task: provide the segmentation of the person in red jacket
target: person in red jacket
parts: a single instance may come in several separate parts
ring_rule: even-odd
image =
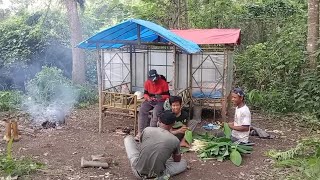
[[[156,127],[158,122],[158,118],[160,114],[163,110],[163,105],[166,99],[169,98],[169,88],[168,84],[164,78],[158,74],[156,70],[153,69],[149,71],[148,76],[148,80],[145,82],[144,87],[144,97],[145,101],[142,104],[140,108],[138,120],[138,133],[136,139],[139,139],[141,133],[147,126]],[[148,112],[153,109],[153,114],[152,118],[149,124]]]

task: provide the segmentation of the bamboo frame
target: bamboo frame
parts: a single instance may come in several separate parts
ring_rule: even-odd
[[[102,112],[108,112],[108,109],[119,110],[126,111],[127,113],[118,112],[110,111],[109,112],[128,116],[134,118],[134,133],[136,136],[137,126],[137,96],[133,94],[118,93],[116,92],[102,91],[102,94],[104,94],[104,99],[102,107]]]
[[[178,51],[174,45],[164,47],[160,46],[146,46],[146,50],[140,49],[136,49],[136,47],[143,47],[140,45],[133,45],[131,44],[127,47],[121,49],[126,53],[130,52],[130,66],[129,70],[131,82],[123,82],[120,84],[109,88],[105,88],[104,82],[102,82],[105,75],[104,52],[99,48],[99,44],[97,44],[98,54],[97,66],[99,97],[99,132],[102,133],[103,121],[103,115],[107,112],[119,114],[134,118],[134,131],[136,134],[137,116],[139,103],[136,96],[132,94],[125,94],[121,92],[121,87],[124,85],[128,87],[132,92],[132,82],[136,79],[133,76],[133,68],[135,68],[135,74],[137,74],[136,67],[141,65],[137,64],[133,65],[133,53],[135,53],[135,60],[137,56],[137,53],[144,53],[143,58],[143,64],[141,64],[149,70],[152,66],[151,53],[158,50],[152,49],[152,47],[158,47],[155,49],[166,50],[166,61],[168,60],[168,51],[172,51],[173,61],[172,67],[173,69],[173,92],[183,97],[183,106],[189,105],[189,108],[192,108],[195,102],[199,102],[201,105],[211,109],[220,110],[224,121],[226,119],[226,115],[228,110],[227,106],[228,102],[227,100],[228,96],[226,90],[227,82],[230,72],[227,70],[230,65],[228,56],[230,52],[234,49],[230,47],[210,46],[206,47],[205,52],[218,52],[207,55],[206,59],[201,58],[203,62],[196,69],[200,68],[202,73],[202,69],[209,69],[205,67],[200,67],[206,60],[213,61],[210,55],[223,55],[223,73],[219,72],[222,77],[222,91],[223,97],[219,99],[201,98],[192,98],[192,88],[206,88],[201,86],[203,85],[202,79],[200,85],[196,86],[193,83],[193,76],[194,72],[193,63],[193,55],[186,55],[187,66],[188,70],[186,71],[187,81],[186,80],[187,87],[178,92],[178,85],[177,83],[179,79],[179,66],[178,58],[181,52]],[[113,110],[126,111],[124,112],[116,112]],[[145,69],[142,76],[145,78]],[[166,72],[168,66],[166,62],[166,69]],[[214,65],[217,70],[217,66],[214,63]],[[215,89],[217,85],[215,85]]]
[[[99,133],[102,133],[104,113],[108,112],[121,114],[134,118],[134,133],[136,133],[138,106],[143,101],[137,100],[137,96],[131,94],[133,87],[137,88],[137,79],[133,76],[137,76],[137,68],[143,66],[143,79],[145,82],[147,72],[153,67],[159,66],[159,69],[165,67],[166,75],[168,79],[168,68],[172,64],[168,65],[168,59],[171,59],[171,51],[173,60],[172,65],[173,71],[172,78],[173,94],[182,96],[183,101],[182,106],[186,106],[189,105],[189,109],[193,107],[195,102],[198,101],[202,105],[211,108],[220,110],[224,120],[226,120],[226,116],[228,109],[228,94],[231,86],[228,81],[233,81],[230,68],[232,62],[229,58],[229,53],[235,50],[235,44],[219,45],[208,44],[200,46],[203,51],[202,54],[195,54],[201,56],[202,56],[200,65],[194,70],[193,63],[193,55],[187,55],[186,73],[178,70],[184,65],[178,61],[182,59],[182,50],[177,48],[177,46],[170,42],[160,42],[161,38],[159,35],[155,41],[149,42],[141,42],[141,26],[137,23],[137,40],[109,40],[89,41],[87,42],[96,45],[97,53],[97,70],[99,101]],[[193,98],[193,88],[206,89],[204,84],[212,80],[203,78],[206,74],[207,69],[218,70],[218,68],[210,55],[219,55],[223,53],[223,72],[222,73],[212,75],[216,84],[210,93],[210,96],[222,80],[222,97],[218,99],[204,98]],[[128,74],[124,75],[123,66],[120,67],[122,71],[120,78],[116,79],[109,78],[106,72],[106,66],[111,62],[113,58],[125,66],[129,72]],[[117,52],[106,64],[105,52],[101,49],[111,47],[111,44],[124,44],[126,45],[116,50],[126,53],[129,53],[129,61],[130,65],[128,65],[128,61],[124,61],[124,54],[121,58]],[[166,55],[165,56],[166,60],[165,65],[157,64],[152,61],[152,55],[150,54],[154,51],[165,51]],[[133,61],[137,59],[137,52],[140,50],[143,55],[143,63],[139,64],[135,63],[133,67]],[[202,65],[206,60],[211,60],[215,67],[203,67]],[[185,83],[180,87],[178,82],[182,76],[186,75]],[[199,68],[201,76],[198,81],[194,78],[194,74]],[[130,93],[123,93],[121,88],[125,86],[130,90]],[[204,57],[204,52],[211,52],[205,59]],[[116,112],[113,110],[124,111],[128,113]],[[129,76],[131,82],[125,82]],[[223,76],[219,80],[215,77],[219,76]],[[113,86],[112,80],[118,84]],[[112,87],[106,88],[106,85],[109,86],[108,81]],[[112,69],[111,64],[109,69]],[[139,86],[142,84],[139,81]]]
[[[182,97],[182,102],[181,106],[184,107],[188,104],[192,102],[193,100],[192,96],[190,92],[190,88],[186,88],[188,89],[185,89],[179,92],[177,95]]]

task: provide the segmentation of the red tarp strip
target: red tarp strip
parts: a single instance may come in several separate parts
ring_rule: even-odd
[[[174,33],[184,38],[200,45],[203,44],[228,44],[239,45],[240,43],[240,29],[190,29],[186,30],[170,30]]]

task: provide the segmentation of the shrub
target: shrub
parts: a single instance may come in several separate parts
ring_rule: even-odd
[[[280,29],[271,37],[264,42],[253,45],[247,47],[246,51],[240,52],[236,57],[235,63],[237,67],[236,78],[236,85],[245,88],[251,95],[251,101],[248,99],[253,106],[259,107],[265,111],[281,113],[296,112],[309,112],[318,109],[320,105],[315,98],[319,99],[317,88],[312,86],[317,79],[313,75],[308,78],[303,75],[302,73],[306,63],[305,45],[306,35],[306,15],[303,13],[288,17],[287,22],[277,28]]]
[[[25,158],[23,159],[16,159],[12,157],[12,143],[13,139],[11,139],[8,144],[7,147],[7,154],[5,155],[0,155],[0,170],[1,174],[9,175],[9,177],[12,176],[18,176],[27,175],[43,167],[44,165],[40,163],[32,161],[33,160]]]
[[[275,159],[278,166],[293,168],[299,170],[296,172],[294,172],[286,178],[291,179],[304,179],[317,180],[320,176],[320,141],[319,137],[309,137],[298,142],[297,146],[286,151],[280,151],[270,150],[267,154],[271,157]]]
[[[36,75],[33,79],[28,82],[26,88],[28,96],[32,98],[36,102],[42,104],[47,105],[56,101],[62,101],[63,103],[72,104],[76,101],[76,96],[77,96],[75,88],[72,85],[71,81],[64,76],[62,70],[55,67],[43,67],[43,69],[38,73]]]
[[[28,82],[27,87],[27,95],[38,104],[46,105],[55,104],[59,104],[66,107],[70,108],[74,106],[79,107],[85,107],[91,104],[96,103],[98,98],[96,90],[92,87],[88,85],[73,85],[70,79],[66,78],[63,74],[62,70],[55,67],[43,67],[42,71],[36,74],[35,78]]]
[[[301,82],[299,86],[294,93],[295,105],[295,110],[298,112],[308,112],[317,116],[317,118],[320,118],[320,111],[319,113],[320,105],[320,75],[318,72],[314,71],[310,71],[301,77]]]
[[[5,111],[14,110],[18,108],[19,108],[21,101],[22,96],[20,92],[14,91],[0,91],[0,111]]]
[[[81,108],[86,107],[91,104],[93,104],[97,102],[98,100],[98,95],[97,90],[92,87],[88,86],[89,85],[84,85],[82,86],[78,85],[77,88],[78,96],[76,106],[77,107]]]

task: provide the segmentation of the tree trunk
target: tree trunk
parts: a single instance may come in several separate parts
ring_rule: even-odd
[[[75,47],[76,45],[82,41],[82,31],[78,13],[77,3],[76,0],[65,0],[65,4],[67,9],[69,25],[71,34],[72,62],[73,66],[72,67],[72,81],[75,83],[81,84],[85,83],[85,67],[84,54],[83,50]]]
[[[317,57],[316,52],[318,48],[318,41],[317,43],[319,36],[319,0],[308,0],[308,25],[307,44],[307,49],[309,61],[309,66],[311,69],[315,69],[317,66]]]

